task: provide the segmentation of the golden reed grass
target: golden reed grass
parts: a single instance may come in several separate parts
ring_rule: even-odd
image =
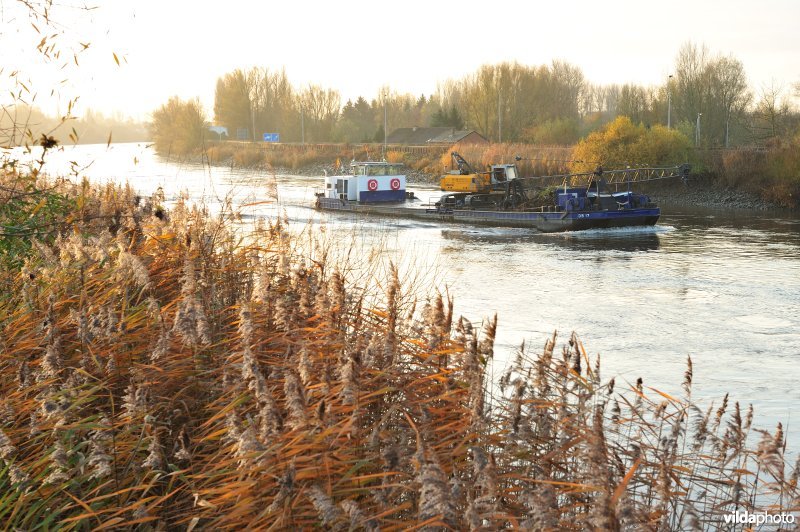
[[[477,327],[464,318],[453,318],[453,300],[436,295],[418,312],[393,267],[381,282],[384,295],[377,304],[344,268],[301,252],[284,220],[264,224],[249,240],[230,230],[228,221],[181,202],[166,214],[155,199],[136,198],[129,188],[61,185],[82,211],[66,216],[56,239],[37,243],[19,269],[2,272],[9,289],[0,301],[0,520],[7,529],[178,529],[491,530],[510,527],[537,530],[696,530],[722,527],[723,516],[735,510],[782,510],[798,508],[797,468],[785,465],[784,432],[752,434],[752,408],[743,415],[738,402],[702,410],[691,401],[692,371],[689,363],[681,398],[638,383],[623,387],[601,379],[599,360],[591,361],[576,334],[560,343],[555,333],[539,350],[523,345],[498,382],[488,382],[497,318]],[[756,446],[748,446],[748,436],[759,436]]]
[[[380,160],[383,156],[382,145],[366,144],[288,144],[271,145],[243,143],[212,143],[197,153],[211,165],[229,165],[234,167],[280,169],[295,171],[319,165],[329,165],[338,158],[343,165],[352,160]],[[398,152],[386,152],[386,159],[392,162],[403,162],[405,154]]]
[[[492,143],[490,144],[479,144],[457,145],[443,154],[438,162],[445,168],[452,166],[451,162],[450,151],[456,151],[464,157],[473,167],[477,171],[483,171],[491,164],[517,164],[521,176],[542,176],[568,173],[568,165],[571,161],[573,146],[543,146],[515,143]],[[516,157],[522,158],[517,162]],[[441,167],[436,171],[441,171]]]

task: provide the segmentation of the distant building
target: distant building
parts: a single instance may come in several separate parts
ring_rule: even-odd
[[[482,144],[488,142],[486,138],[473,130],[459,130],[449,127],[412,127],[410,128],[399,128],[395,130],[388,135],[386,140],[387,144],[412,145],[429,145],[433,144],[437,145],[468,144]]]
[[[228,131],[226,127],[220,126],[212,126],[207,129],[217,135],[220,140],[224,137],[228,138]]]

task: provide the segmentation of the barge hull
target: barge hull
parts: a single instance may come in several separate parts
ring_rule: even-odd
[[[380,205],[356,204],[347,200],[321,197],[317,199],[316,207],[321,210],[347,212],[366,215],[415,219],[437,222],[465,223],[486,226],[522,228],[531,228],[543,232],[554,232],[573,231],[602,228],[612,228],[636,226],[651,226],[656,224],[660,215],[660,209],[656,207],[617,210],[545,212],[459,210],[442,212],[435,209],[428,209]]]

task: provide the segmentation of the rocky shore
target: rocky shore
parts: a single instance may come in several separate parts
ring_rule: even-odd
[[[742,191],[718,187],[696,188],[690,188],[682,190],[664,190],[650,195],[660,206],[672,205],[714,208],[760,210],[773,210],[782,208],[772,203],[764,200],[757,195]]]
[[[771,202],[765,200],[755,193],[739,189],[723,186],[711,179],[702,178],[691,178],[685,183],[679,179],[643,184],[636,187],[637,191],[650,195],[653,200],[661,206],[674,205],[722,209],[773,210],[782,208]]]

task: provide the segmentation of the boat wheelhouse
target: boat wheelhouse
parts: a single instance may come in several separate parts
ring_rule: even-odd
[[[325,190],[318,196],[323,198],[352,201],[360,203],[385,203],[402,202],[406,200],[406,177],[402,171],[402,164],[398,163],[378,162],[354,162],[350,163],[350,175],[330,175],[325,177]]]

